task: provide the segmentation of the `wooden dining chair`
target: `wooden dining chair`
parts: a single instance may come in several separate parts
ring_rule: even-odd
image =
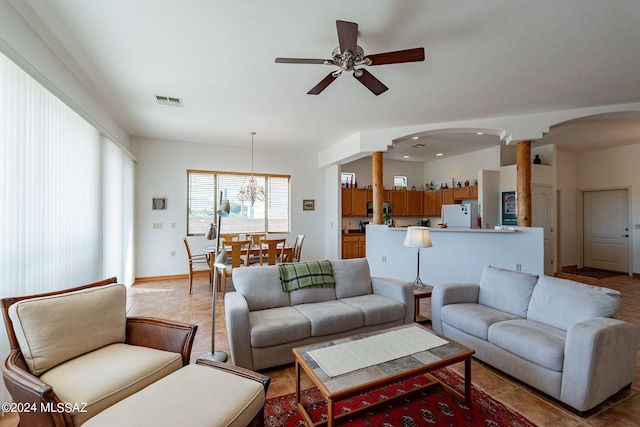
[[[208,272],[209,280],[211,289],[213,289],[213,280],[212,267],[206,254],[200,254],[192,255],[187,238],[183,239],[187,253],[189,265],[189,293],[192,294],[193,277],[195,273],[202,272]]]
[[[227,242],[235,241],[239,240],[240,234],[241,233],[221,233],[220,235],[219,233],[220,243],[221,247],[223,245]]]
[[[247,234],[247,238],[251,240],[252,249],[258,248],[262,241],[262,240],[266,238],[266,233],[254,233],[250,234]],[[253,253],[247,253],[246,257],[243,255],[243,261],[247,266],[260,263],[260,258],[259,254]]]
[[[223,295],[226,288],[226,279],[232,276],[234,268],[239,268],[247,265],[242,262],[242,251],[248,252],[250,244],[250,240],[235,240],[233,241],[227,241],[224,246],[227,251],[228,257],[226,267],[226,269],[219,268],[218,271],[221,276],[221,287]]]
[[[285,247],[286,239],[262,239],[261,242],[259,254],[260,262],[259,260],[259,265],[263,265],[266,260],[267,265],[274,265],[278,262],[282,262],[284,259],[284,251]]]
[[[251,240],[253,245],[258,245],[262,239],[266,238],[266,233],[252,233],[247,235],[248,239],[250,237]]]
[[[291,259],[287,258],[287,262],[300,262],[301,253],[302,247],[304,241],[305,235],[301,234],[299,234],[296,238],[293,249],[292,250],[292,254]]]

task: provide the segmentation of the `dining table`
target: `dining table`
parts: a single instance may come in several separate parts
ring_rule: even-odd
[[[251,244],[248,249],[244,247],[241,251],[241,256],[259,256],[260,252],[261,246],[260,244]],[[210,260],[215,257],[216,249],[216,245],[206,245],[202,250],[207,256]],[[290,262],[287,260],[291,260],[293,255],[293,247],[285,244],[284,251],[284,262]],[[228,246],[225,246],[225,249],[230,253],[232,247]],[[263,251],[266,251],[268,245],[264,244],[262,247]]]

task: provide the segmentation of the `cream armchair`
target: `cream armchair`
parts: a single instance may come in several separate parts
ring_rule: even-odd
[[[194,365],[189,365],[191,349],[197,329],[195,325],[152,318],[126,317],[126,289],[113,278],[79,287],[51,293],[2,299],[2,310],[12,351],[2,366],[4,381],[17,407],[26,409],[20,414],[20,425],[29,426],[123,426],[135,424],[133,414],[156,426],[171,425],[165,410],[190,425],[219,425],[219,419],[236,420],[239,424],[227,423],[222,425],[260,425],[268,378],[251,372],[235,372],[234,367],[199,361]],[[220,408],[207,408],[200,411],[191,411],[184,405],[162,403],[175,389],[195,390],[199,389],[216,390],[216,382],[225,383],[219,399]],[[189,404],[206,406],[202,396],[192,396],[184,392]],[[225,408],[244,408],[236,413]],[[206,401],[217,398],[206,395]],[[202,424],[202,419],[208,417],[208,423]],[[237,390],[235,395],[229,389]]]

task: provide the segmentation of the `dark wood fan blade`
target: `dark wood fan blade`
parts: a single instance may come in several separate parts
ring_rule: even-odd
[[[377,96],[389,89],[386,86],[370,73],[364,69],[359,69],[358,71],[363,73],[358,77],[356,72],[353,73],[353,76],[357,79],[373,93]]]
[[[357,23],[350,22],[337,20],[336,22],[339,44],[341,52],[343,53],[347,50],[355,54],[357,47],[358,25]]]
[[[370,55],[368,55],[364,58],[368,58],[372,61],[371,66],[399,63],[424,61],[425,57],[424,47],[418,48],[390,52]]]
[[[323,64],[328,60],[322,59],[318,59],[296,58],[276,58],[275,61],[277,63],[287,63],[308,64]]]
[[[337,77],[333,76],[333,72],[328,75],[313,88],[309,91],[306,93],[312,95],[317,95],[319,94],[334,81]]]

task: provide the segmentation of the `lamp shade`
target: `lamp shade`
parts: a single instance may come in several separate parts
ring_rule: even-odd
[[[219,252],[219,253],[216,257],[214,262],[214,266],[217,268],[226,268],[227,255],[227,251],[224,249]]]
[[[407,228],[406,236],[403,244],[404,246],[422,248],[432,247],[432,244],[430,236],[430,231],[428,227],[423,227],[413,226]]]
[[[205,234],[205,238],[208,240],[213,240],[217,237],[217,233],[216,226],[212,223],[211,222]]]
[[[228,200],[222,200],[218,208],[217,213],[220,216],[224,217],[228,217],[230,212],[230,204]]]

